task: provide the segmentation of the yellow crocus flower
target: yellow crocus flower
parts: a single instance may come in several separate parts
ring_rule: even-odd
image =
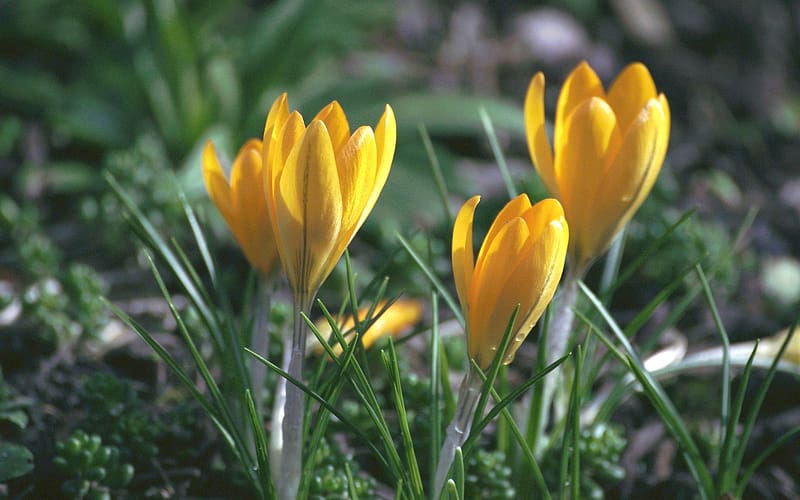
[[[205,145],[202,156],[203,175],[207,191],[234,235],[250,264],[265,276],[269,275],[277,259],[277,249],[267,211],[266,201],[263,190],[262,159],[262,142],[252,138],[241,147],[232,165],[230,184],[227,180],[213,143],[209,140]]]
[[[361,339],[364,349],[368,349],[380,339],[387,335],[396,336],[406,331],[420,320],[423,310],[423,304],[417,300],[400,298],[394,302],[383,312],[388,301],[384,300],[378,303],[374,310],[376,314],[383,311],[379,317],[375,319],[366,331],[362,334]],[[332,335],[332,328],[325,317],[316,320],[315,325],[321,334],[330,341],[335,339]],[[355,323],[352,316],[347,316],[345,322],[340,322],[340,331],[344,333],[355,328]],[[314,335],[310,345],[312,351],[316,354],[323,354],[323,346],[319,344],[318,339]],[[370,306],[363,306],[358,311],[359,320],[363,321],[371,308]],[[332,349],[337,356],[343,352],[343,347],[337,343]],[[355,332],[351,332],[345,335],[345,339],[349,342],[353,339]]]
[[[472,230],[474,212],[480,198],[476,196],[467,201],[460,210],[454,224],[452,248],[452,263],[457,292],[465,318],[469,356],[485,370],[492,362],[515,307],[521,306],[512,330],[513,336],[503,357],[504,364],[510,363],[520,345],[540,317],[553,296],[562,274],[569,238],[569,231],[561,204],[556,199],[546,199],[532,206],[526,194],[522,194],[511,200],[499,213],[490,228],[477,255],[477,259],[473,259]]]
[[[540,72],[533,77],[527,92],[524,111],[528,144],[534,165],[549,192],[561,201],[572,233],[569,249],[569,259],[574,272],[581,275],[596,257],[607,249],[618,232],[629,221],[648,195],[659,173],[667,148],[670,129],[670,111],[666,96],[658,93],[648,69],[642,63],[633,63],[624,69],[606,92],[599,78],[586,62],[581,62],[570,74],[563,85],[558,99],[554,127],[554,145],[552,149],[545,130],[544,105],[544,75]]]
[[[305,303],[313,296],[330,273],[375,204],[389,174],[396,143],[396,123],[392,109],[388,104],[374,131],[371,127],[361,126],[351,134],[345,113],[335,100],[321,110],[306,127],[300,112],[290,112],[285,92],[272,105],[266,121],[264,133],[264,186],[271,223],[276,236],[281,263],[295,294],[302,296]]]

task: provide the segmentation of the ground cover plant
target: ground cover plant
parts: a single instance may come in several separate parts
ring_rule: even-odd
[[[38,0],[0,5],[0,495],[11,498],[636,498],[795,498],[800,495],[800,432],[798,304],[800,300],[800,210],[797,167],[800,13],[794,3],[776,0],[736,4],[632,0],[554,3],[384,2],[282,0],[264,3],[133,0],[66,3]]]

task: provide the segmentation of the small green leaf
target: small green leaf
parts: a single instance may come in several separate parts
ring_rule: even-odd
[[[0,443],[0,482],[25,475],[32,471],[34,465],[32,453],[26,448],[22,446],[10,443]]]

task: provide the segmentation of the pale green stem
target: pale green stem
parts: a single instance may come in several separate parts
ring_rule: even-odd
[[[270,281],[264,276],[257,285],[257,290],[253,307],[255,314],[251,347],[253,351],[269,359],[269,343],[270,339],[269,322],[271,311],[271,304]],[[250,374],[253,399],[257,411],[262,412],[264,384],[267,367],[253,356],[250,360]]]
[[[278,481],[282,477],[280,473],[282,464],[283,444],[283,424],[286,401],[286,392],[287,380],[280,376],[275,387],[273,401],[273,409],[271,417],[270,454],[270,465],[273,481]],[[291,348],[291,338],[284,334],[283,342],[281,368],[287,370],[289,363]]]
[[[302,469],[303,433],[305,393],[298,387],[282,378],[279,382],[278,391],[282,382],[285,393],[282,411],[282,422],[280,426],[281,438],[280,465],[276,476],[278,487],[278,498],[282,500],[296,500]],[[295,295],[292,336],[284,342],[283,368],[290,376],[299,381],[303,381],[303,369],[306,348],[307,326],[301,314],[310,310],[314,295]],[[276,394],[276,414],[278,410],[278,394]],[[273,427],[273,434],[279,428]]]
[[[551,322],[547,337],[547,356],[546,365],[550,364],[564,355],[571,333],[574,320],[574,308],[577,298],[577,289],[578,277],[576,273],[569,273],[562,285],[560,293],[557,298],[556,309]],[[542,436],[548,424],[555,391],[562,376],[562,370],[559,366],[543,380],[543,388],[540,423],[537,435]],[[566,408],[552,408],[557,419],[565,414]],[[537,443],[543,444],[544,440],[537,440]]]
[[[432,499],[438,499],[442,490],[455,456],[456,449],[462,445],[468,437],[472,423],[474,414],[480,395],[483,382],[475,366],[470,363],[470,367],[465,376],[460,387],[458,401],[453,419],[448,427],[444,444],[439,455],[439,460],[436,472],[435,484],[432,494]]]

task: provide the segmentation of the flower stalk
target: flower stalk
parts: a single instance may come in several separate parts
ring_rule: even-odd
[[[555,298],[556,308],[551,321],[547,337],[546,358],[546,365],[553,363],[565,354],[574,322],[574,308],[577,301],[578,278],[575,273],[569,272],[561,285],[559,295]],[[536,432],[536,436],[542,436],[548,425],[551,406],[555,393],[556,388],[560,386],[560,382],[562,378],[562,370],[559,366],[548,376],[543,379],[542,399]],[[558,420],[565,415],[565,408],[553,407],[555,419]],[[538,438],[535,443],[543,443]]]
[[[279,435],[281,449],[273,449],[273,453],[280,454],[278,474],[278,494],[280,499],[296,499],[302,468],[303,438],[305,393],[298,387],[282,377],[279,381],[279,391],[283,397],[282,402],[276,393],[275,413],[282,416]],[[303,314],[311,309],[311,301],[301,296],[294,301],[292,336],[285,338],[282,368],[293,378],[299,381],[303,379],[303,372],[308,330]],[[273,427],[273,433],[277,434],[277,427]]]
[[[462,446],[469,435],[474,415],[480,396],[483,383],[475,365],[470,363],[470,367],[465,375],[460,386],[458,400],[453,419],[447,429],[444,443],[440,452],[436,473],[433,494],[434,500],[440,495],[455,456],[456,449]]]

